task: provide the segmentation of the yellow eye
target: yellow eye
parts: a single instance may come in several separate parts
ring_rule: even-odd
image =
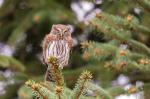
[[[67,31],[65,32],[64,33],[65,36],[69,36],[69,32]]]
[[[67,30],[62,31],[65,33],[66,33],[69,31]]]

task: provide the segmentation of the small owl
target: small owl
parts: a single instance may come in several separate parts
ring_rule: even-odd
[[[48,58],[52,56],[57,58],[59,63],[59,66],[62,68],[68,64],[69,57],[69,53],[71,48],[73,44],[73,40],[71,36],[71,30],[70,26],[66,25],[58,24],[57,25],[53,25],[51,30],[49,34],[45,36],[47,37],[44,38],[43,45],[43,55],[44,61],[47,65],[48,63]]]

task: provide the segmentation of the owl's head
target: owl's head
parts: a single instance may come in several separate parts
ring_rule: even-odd
[[[71,36],[71,27],[67,25],[57,24],[55,25],[53,25],[51,31],[52,34],[55,35],[61,39]]]

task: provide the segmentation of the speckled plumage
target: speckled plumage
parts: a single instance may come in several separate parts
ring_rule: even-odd
[[[69,26],[60,24],[56,24],[58,25],[53,25],[51,31],[48,35],[46,35],[43,41],[43,52],[44,62],[48,64],[48,59],[51,55],[52,56],[57,58],[59,62],[59,66],[62,68],[68,64],[69,57],[69,53],[72,46],[73,41],[71,35],[71,30]]]
[[[51,30],[49,34],[46,35],[43,41],[43,58],[44,64],[45,62],[48,66],[49,62],[48,61],[49,57],[56,57],[58,59],[59,65],[61,69],[68,64],[69,57],[69,53],[71,48],[73,44],[73,41],[71,35],[71,28],[69,26],[60,24],[56,24],[58,25],[53,25]],[[45,75],[45,81],[53,81],[53,82],[55,81],[51,74],[51,71],[48,70],[48,67]]]

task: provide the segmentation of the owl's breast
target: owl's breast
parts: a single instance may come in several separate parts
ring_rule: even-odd
[[[53,41],[48,43],[48,46],[46,50],[45,57],[47,59],[50,57],[56,57],[59,61],[60,65],[62,65],[62,66],[67,64],[68,62],[69,57],[69,53],[70,49],[67,42],[64,40],[59,40],[57,41]]]

